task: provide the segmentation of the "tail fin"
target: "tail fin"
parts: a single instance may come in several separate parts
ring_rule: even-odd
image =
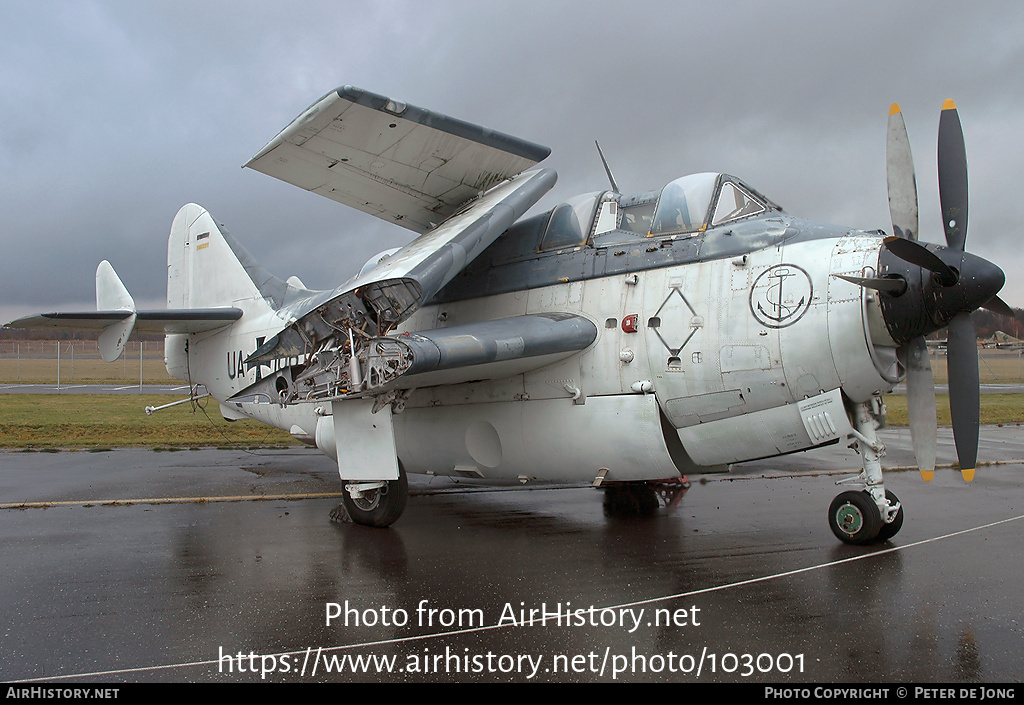
[[[255,260],[235,238],[219,227],[207,210],[196,204],[187,204],[179,210],[172,224],[168,244],[167,306],[176,309],[236,306],[245,310],[248,314],[277,309],[289,302],[315,293],[301,287],[273,276]]]
[[[102,359],[107,362],[112,362],[120,356],[131,332],[135,325],[137,316],[135,302],[108,261],[103,259],[97,268],[96,275],[96,293],[97,311],[124,311],[125,318],[105,326],[98,338],[98,344]]]
[[[205,209],[195,204],[187,204],[178,211],[172,223],[168,244],[167,307],[175,309],[201,308],[232,305],[240,301],[250,301],[261,298],[258,289],[224,238],[217,224]]]

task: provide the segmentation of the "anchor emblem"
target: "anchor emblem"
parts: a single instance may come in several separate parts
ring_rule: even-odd
[[[758,322],[770,328],[782,328],[796,323],[809,308],[813,289],[811,279],[805,270],[798,266],[789,264],[780,264],[769,268],[759,275],[750,290],[750,310]]]

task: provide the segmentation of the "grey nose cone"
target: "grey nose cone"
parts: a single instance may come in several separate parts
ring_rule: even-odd
[[[945,324],[956,314],[962,312],[971,312],[981,307],[998,294],[1005,282],[1005,276],[1001,268],[989,261],[967,252],[959,252],[960,263],[947,262],[959,273],[957,282],[952,287],[939,287],[936,292],[935,312],[940,320]],[[954,253],[955,251],[945,250]]]

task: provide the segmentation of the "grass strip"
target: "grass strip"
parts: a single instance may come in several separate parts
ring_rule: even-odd
[[[980,399],[980,423],[985,424],[1011,424],[1024,422],[1024,394],[1011,394],[981,394]],[[906,395],[887,395],[885,399],[887,410],[887,426],[908,426],[907,399]],[[936,394],[936,401],[938,426],[951,426],[951,419],[948,394]]]
[[[50,449],[55,448],[166,447],[220,446],[237,447],[293,445],[297,442],[288,433],[253,420],[229,422],[222,418],[217,403],[210,399],[201,400],[194,411],[189,403],[147,415],[143,409],[148,405],[155,406],[168,403],[168,395],[85,395],[11,394],[0,396],[0,448]]]

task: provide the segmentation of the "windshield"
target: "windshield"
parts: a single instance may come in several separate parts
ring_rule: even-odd
[[[542,251],[584,244],[589,236],[599,198],[604,192],[595,192],[578,196],[554,208],[538,249]]]
[[[764,212],[766,207],[759,202],[749,193],[744,189],[731,181],[725,181],[722,185],[712,221],[712,226]]]
[[[651,236],[698,231],[704,229],[707,215],[718,177],[718,173],[702,173],[682,177],[668,184],[662,191],[650,232]]]

